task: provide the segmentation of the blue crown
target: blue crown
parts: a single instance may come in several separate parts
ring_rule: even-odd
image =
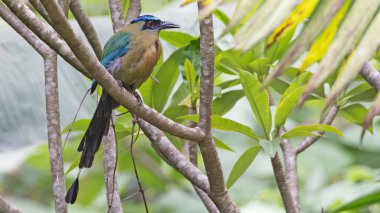
[[[159,21],[161,20],[156,17],[151,15],[144,15],[142,16],[141,16],[133,20],[131,23],[134,23],[142,21]]]

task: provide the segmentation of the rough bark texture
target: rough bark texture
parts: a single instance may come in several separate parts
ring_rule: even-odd
[[[113,114],[111,124],[111,126],[107,135],[103,137],[102,143],[103,147],[103,162],[106,188],[108,205],[108,213],[114,213],[123,212],[118,189],[118,185],[116,176],[117,160],[117,146],[115,138],[114,126],[113,122],[115,119],[114,112]]]
[[[0,212],[9,213],[22,213],[22,211],[21,211],[14,206],[3,198],[3,197],[0,196]]]
[[[51,51],[49,55],[44,58],[45,76],[45,84],[46,106],[47,123],[48,133],[48,142],[50,163],[51,167],[52,183],[52,187],[55,200],[55,206],[56,212],[67,212],[67,205],[65,201],[65,195],[66,191],[64,175],[64,171],[62,157],[61,131],[60,122],[59,102],[58,91],[57,64],[57,55]]]
[[[70,9],[72,12],[80,27],[84,33],[87,39],[95,53],[98,59],[100,59],[102,55],[102,46],[100,40],[96,31],[90,19],[85,12],[79,0],[72,0],[70,4]]]
[[[129,6],[127,16],[125,22],[127,24],[131,22],[131,21],[139,16],[141,12],[141,0],[130,0],[129,2]]]
[[[109,0],[109,6],[111,15],[111,19],[113,23],[113,28],[114,32],[117,32],[121,27],[125,25],[124,16],[123,6],[122,5],[121,0]]]
[[[50,18],[47,12],[44,7],[39,0],[29,0],[29,1],[41,16],[50,24],[52,23]]]
[[[223,174],[217,151],[212,139],[211,126],[213,92],[214,76],[214,41],[213,24],[212,13],[200,21],[200,25],[201,71],[200,99],[199,116],[199,127],[204,131],[205,135],[204,139],[199,142],[200,151],[204,160],[206,171],[210,184],[210,191],[209,195],[221,212],[239,212],[239,210],[235,203],[232,201],[225,186]],[[203,1],[199,1],[198,4],[199,14],[202,9]]]
[[[380,90],[380,73],[368,62],[366,62],[363,67],[360,73],[363,78],[372,86],[377,90]]]

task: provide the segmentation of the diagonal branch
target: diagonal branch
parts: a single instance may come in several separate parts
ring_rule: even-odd
[[[363,78],[372,86],[377,90],[380,90],[380,73],[376,70],[377,69],[368,62],[366,62],[363,67],[360,73]]]
[[[100,40],[96,31],[90,19],[85,12],[79,0],[72,0],[70,4],[70,8],[80,27],[84,33],[87,39],[99,60],[102,56],[102,46]]]
[[[135,97],[125,89],[120,87],[116,80],[107,71],[92,53],[90,50],[80,39],[74,32],[65,18],[57,3],[54,1],[42,0],[42,2],[49,14],[56,14],[51,18],[58,32],[67,43],[75,54],[85,67],[97,80],[103,87],[114,99],[139,117],[158,127],[162,130],[176,136],[186,139],[197,141],[203,140],[204,134],[199,128],[190,128],[175,122],[168,118],[158,113],[154,110],[144,105],[143,106],[139,106]]]
[[[42,17],[50,24],[52,23],[50,18],[44,7],[39,0],[29,0],[29,1]]]
[[[111,19],[113,24],[113,28],[114,32],[117,32],[121,27],[125,25],[124,16],[124,12],[121,0],[109,0],[109,6],[111,15]]]
[[[41,22],[35,15],[24,3],[19,0],[2,0],[14,14],[32,31],[43,41],[66,61],[83,74],[88,77],[90,77],[90,75],[86,70],[81,63],[75,56],[72,52],[69,47],[61,37],[45,23]],[[62,14],[64,19],[65,16],[58,5],[57,9]],[[55,14],[56,12],[52,13]]]
[[[0,212],[13,213],[22,213],[22,211],[21,211],[14,206],[3,198],[4,197],[0,196]]]

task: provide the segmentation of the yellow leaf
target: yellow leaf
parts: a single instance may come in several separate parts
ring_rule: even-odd
[[[353,0],[349,0],[345,2],[345,3],[339,11],[335,16],[329,25],[324,31],[318,38],[312,46],[302,64],[300,70],[303,71],[316,61],[319,61],[326,52],[334,37],[341,22],[341,21],[345,15],[352,1]]]
[[[268,46],[271,46],[273,43],[281,38],[285,35],[302,21],[306,18],[310,16],[317,4],[318,4],[319,0],[305,0],[297,6],[285,21],[282,22],[273,32],[269,38],[268,42]]]

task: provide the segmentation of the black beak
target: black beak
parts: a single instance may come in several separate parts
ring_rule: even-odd
[[[176,28],[180,28],[180,25],[175,24],[170,22],[164,21],[162,21],[160,25],[160,29],[167,29]]]

